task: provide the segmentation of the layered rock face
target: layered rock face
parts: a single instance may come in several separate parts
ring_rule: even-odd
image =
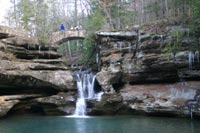
[[[166,28],[167,33],[162,35],[154,34],[147,34],[138,29],[131,31],[109,32],[100,32],[96,33],[96,42],[98,51],[97,56],[97,62],[100,71],[97,73],[96,78],[98,82],[96,88],[102,89],[104,93],[100,102],[94,99],[86,100],[87,104],[87,114],[92,115],[140,114],[188,116],[190,115],[200,117],[200,54],[199,39],[189,35],[188,28],[175,26]],[[37,113],[51,115],[71,114],[74,112],[76,99],[75,81],[70,70],[65,66],[61,57],[56,51],[56,47],[44,44],[32,38],[16,34],[11,34],[7,30],[1,33],[1,28],[0,31],[0,118],[8,114],[25,113]]]
[[[133,31],[109,32],[96,32],[97,46],[99,50],[97,63],[101,66],[101,71],[97,73],[97,79],[102,88],[109,96],[109,98],[113,96],[119,98],[118,103],[121,106],[113,113],[115,114],[119,113],[126,108],[129,113],[142,113],[155,114],[184,115],[182,116],[188,115],[192,112],[199,117],[200,113],[200,107],[198,90],[200,89],[200,61],[199,50],[200,50],[198,38],[190,36],[189,29],[184,27],[174,26],[166,28],[166,33],[162,35],[145,33],[138,29]],[[194,101],[194,104],[188,104],[188,101]],[[114,105],[113,108],[118,107]]]
[[[11,112],[16,111],[22,112],[27,110],[34,111],[34,107],[37,112],[42,112],[46,113],[45,110],[46,109],[52,110],[57,113],[56,109],[58,106],[57,101],[66,101],[68,94],[67,94],[70,90],[74,90],[75,84],[71,71],[66,67],[65,68],[64,62],[60,55],[56,52],[57,48],[40,42],[30,37],[24,35],[18,34],[12,30],[6,30],[5,31],[6,27],[0,27],[0,59],[1,57],[0,66],[0,112],[0,116],[5,116],[10,110],[12,108]],[[57,93],[62,91],[66,93],[56,95]],[[65,113],[64,109],[57,109],[61,112]],[[50,102],[43,102],[48,100],[48,97]],[[46,99],[43,101],[40,99]],[[53,96],[53,100],[51,100]],[[64,105],[68,103],[66,102]]]

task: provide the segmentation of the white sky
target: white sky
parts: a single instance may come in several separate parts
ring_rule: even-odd
[[[10,0],[0,0],[0,25],[6,25],[5,21],[5,17],[9,9],[12,5],[10,2]],[[81,6],[85,6],[88,4],[83,4],[85,5],[78,5]]]
[[[0,24],[3,24],[3,22],[5,19],[4,18],[7,12],[11,5],[10,0],[0,0]]]

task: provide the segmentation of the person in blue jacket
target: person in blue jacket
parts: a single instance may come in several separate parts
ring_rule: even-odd
[[[60,30],[63,31],[65,30],[65,26],[62,24],[61,23]]]

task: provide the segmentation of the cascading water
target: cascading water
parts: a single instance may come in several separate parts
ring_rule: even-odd
[[[39,44],[39,48],[38,49],[40,54],[41,50],[41,46]]]
[[[102,95],[105,93],[101,92],[98,92],[100,93],[95,94],[95,99],[97,99],[97,101],[101,101]]]
[[[192,69],[194,64],[197,63],[199,64],[200,62],[200,54],[198,50],[197,50],[194,52],[190,51],[188,54],[188,57],[189,69]],[[198,62],[195,62],[196,61]]]
[[[99,64],[99,53],[96,53],[96,63]]]
[[[188,57],[189,69],[192,69],[194,62],[194,60],[195,56],[193,52],[189,52],[188,55]]]
[[[94,85],[96,76],[91,73],[89,72],[91,71],[78,71],[74,73],[76,78],[78,91],[78,99],[77,99],[75,112],[73,116],[85,116],[86,114],[86,106],[87,108],[86,101],[84,100],[89,99],[94,99],[95,97]]]
[[[119,42],[119,44],[120,52],[121,52],[124,46],[125,45],[121,42]]]

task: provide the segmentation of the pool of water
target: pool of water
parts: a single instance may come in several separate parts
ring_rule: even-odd
[[[22,117],[14,117],[0,120],[0,133],[200,133],[200,120],[181,119],[175,118],[152,117],[136,116],[118,116],[100,117],[78,118],[71,118],[59,116],[48,117],[40,116],[24,116]]]

